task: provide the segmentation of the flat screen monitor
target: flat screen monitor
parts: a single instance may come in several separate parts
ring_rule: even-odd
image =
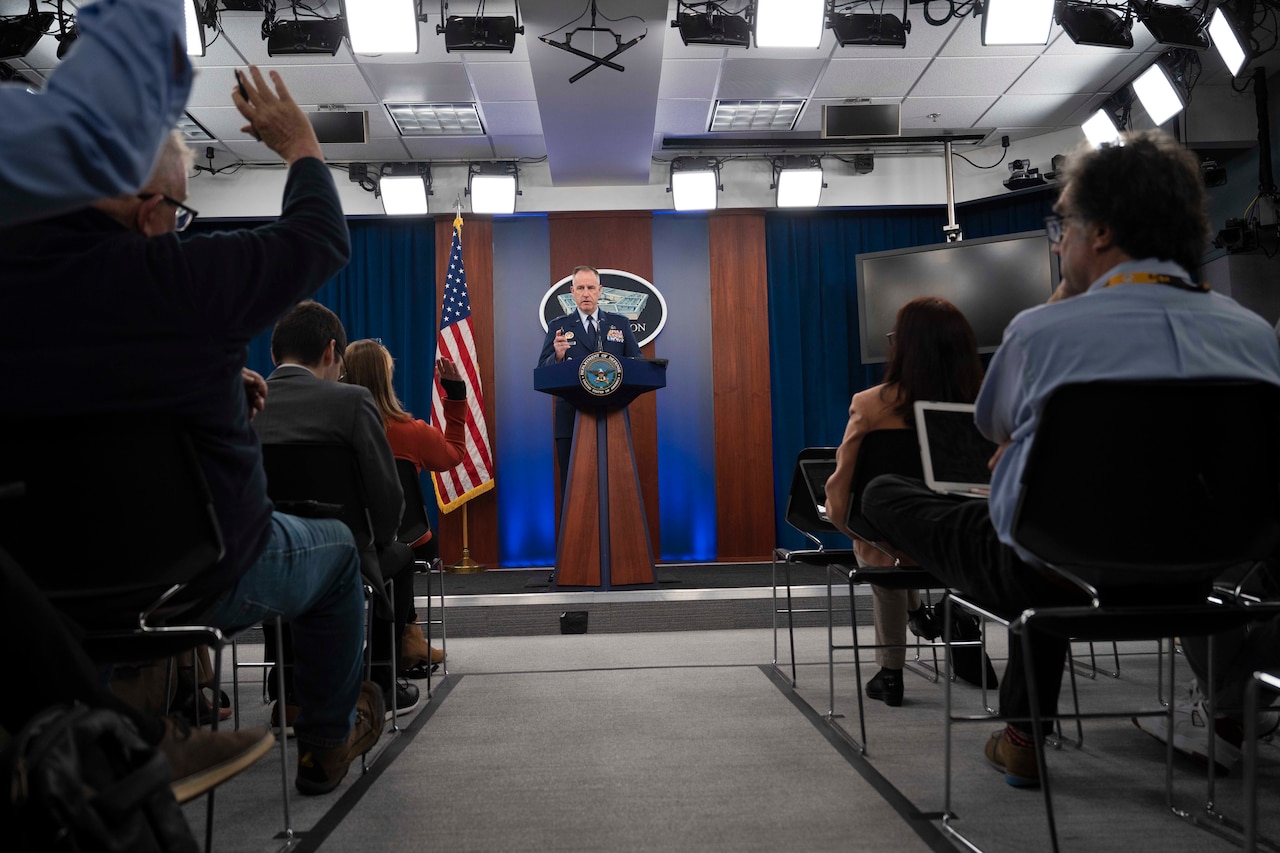
[[[885,362],[888,357],[888,332],[892,332],[898,311],[905,302],[920,296],[943,297],[957,306],[972,325],[981,354],[997,350],[1008,322],[1020,311],[1046,302],[1058,283],[1057,257],[1051,252],[1043,230],[864,254],[856,256],[862,364]]]

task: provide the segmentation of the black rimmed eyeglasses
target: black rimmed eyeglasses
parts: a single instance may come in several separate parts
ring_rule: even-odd
[[[140,199],[145,201],[157,196],[175,208],[175,230],[180,232],[186,229],[198,216],[198,212],[185,204],[165,194],[159,193],[147,193],[136,196]]]
[[[1064,215],[1053,214],[1045,217],[1044,222],[1045,224],[1046,236],[1051,245],[1058,245],[1063,241],[1065,234],[1065,222],[1076,217],[1070,214]]]

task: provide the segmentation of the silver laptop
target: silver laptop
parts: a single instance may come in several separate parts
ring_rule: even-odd
[[[988,462],[996,450],[996,445],[981,434],[974,422],[975,405],[971,404],[918,401],[913,406],[925,480],[929,488],[939,493],[981,498],[989,497],[990,477]]]
[[[831,521],[826,512],[825,501],[825,484],[836,468],[836,461],[833,457],[824,459],[807,459],[799,461],[799,465],[811,498],[820,519],[827,522]]]

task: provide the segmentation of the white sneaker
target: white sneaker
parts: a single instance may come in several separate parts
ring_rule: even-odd
[[[1202,761],[1208,761],[1209,737],[1214,736],[1214,763],[1220,772],[1228,772],[1241,757],[1240,724],[1220,716],[1210,728],[1209,717],[1203,703],[1198,699],[1190,703],[1177,707],[1174,712],[1173,733],[1173,748]],[[1168,717],[1163,715],[1158,717],[1136,717],[1132,720],[1137,727],[1163,743],[1168,743],[1167,729]]]

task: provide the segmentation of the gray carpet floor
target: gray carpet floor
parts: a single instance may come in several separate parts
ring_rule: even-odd
[[[451,678],[376,746],[364,776],[357,766],[331,796],[290,799],[296,850],[601,851],[680,850],[906,851],[955,849],[942,830],[942,685],[908,675],[906,703],[900,709],[868,702],[868,754],[861,756],[824,721],[828,706],[825,628],[798,630],[798,683],[795,691],[766,664],[773,655],[770,631],[746,630],[460,639],[449,641]],[[1083,748],[1068,747],[1049,756],[1063,850],[1227,851],[1235,847],[1173,817],[1163,805],[1163,747],[1125,720],[1089,722]],[[981,745],[998,723],[958,725],[954,753],[956,825],[989,850],[1049,850],[1041,795],[1009,788],[981,757]],[[217,791],[215,850],[274,851],[283,845],[279,761],[274,753]],[[1154,702],[1154,643],[1126,650],[1120,679],[1082,680],[1082,701],[1094,711],[1101,702]],[[1280,747],[1263,744],[1263,830],[1280,838]],[[1181,757],[1175,766],[1179,801],[1195,809],[1205,801],[1204,769]],[[842,661],[836,668],[836,712],[842,724],[857,731],[853,665]],[[1241,813],[1239,769],[1218,781],[1217,808],[1236,819]],[[245,723],[266,721],[254,672],[241,696]],[[954,699],[967,710],[979,712],[978,690],[957,686]],[[203,832],[203,801],[187,805],[190,821]],[[998,671],[1003,669],[1001,644],[992,642]]]

